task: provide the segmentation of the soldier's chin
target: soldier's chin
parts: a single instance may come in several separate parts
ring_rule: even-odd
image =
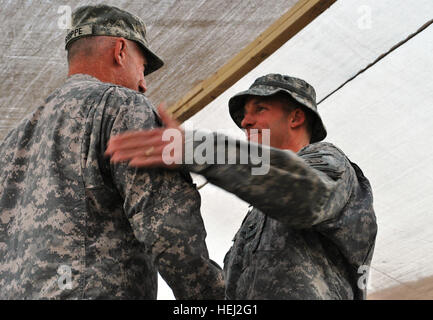
[[[261,134],[257,133],[259,134],[255,134],[247,135],[247,137],[248,141],[253,142],[258,144],[262,144],[262,139]]]

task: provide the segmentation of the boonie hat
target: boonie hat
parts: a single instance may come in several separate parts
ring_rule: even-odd
[[[311,110],[315,118],[313,122],[312,134],[311,139],[311,143],[321,141],[326,138],[327,133],[317,109],[315,91],[313,87],[303,80],[285,75],[277,74],[270,74],[257,78],[248,90],[238,93],[229,100],[229,111],[232,118],[237,125],[237,126],[241,128],[241,122],[243,119],[243,110],[246,98],[249,96],[269,96],[281,92],[286,93],[301,105]]]
[[[72,15],[72,29],[69,29],[65,40],[65,50],[74,41],[83,37],[90,36],[109,36],[120,37],[137,42],[144,51],[148,64],[145,69],[144,75],[148,75],[162,67],[164,63],[157,55],[150,50],[146,37],[146,28],[144,22],[138,17],[128,12],[113,6],[103,5],[97,5],[93,6],[83,6],[76,9]]]

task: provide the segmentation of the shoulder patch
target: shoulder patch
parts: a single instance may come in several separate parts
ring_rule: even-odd
[[[298,154],[307,164],[316,169],[328,175],[332,180],[338,180],[341,176],[348,168],[348,160],[344,154],[337,148],[331,144],[327,143],[320,142],[308,146],[300,151]]]

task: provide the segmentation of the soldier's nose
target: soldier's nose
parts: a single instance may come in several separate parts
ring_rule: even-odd
[[[253,126],[254,122],[254,120],[250,116],[246,114],[241,122],[241,127],[245,129],[251,128]]]

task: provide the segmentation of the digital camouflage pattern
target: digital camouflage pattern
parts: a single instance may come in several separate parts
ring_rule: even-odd
[[[188,173],[159,169],[133,169],[124,164],[112,164],[103,156],[109,136],[125,131],[159,126],[159,118],[144,95],[120,86],[101,82],[88,75],[73,75],[59,88],[47,98],[44,104],[27,117],[9,133],[0,146],[0,279],[0,299],[96,299],[155,299],[157,295],[157,270],[163,276],[178,299],[211,299],[224,297],[224,287],[221,269],[209,259],[205,241],[206,235],[200,211],[200,197]],[[62,265],[72,268],[71,289],[60,286]]]
[[[224,269],[227,299],[366,299],[365,282],[361,279],[372,258],[377,230],[371,186],[359,167],[348,159],[341,150],[326,141],[307,145],[296,154],[292,151],[270,148],[270,171],[264,175],[251,175],[252,169],[258,160],[251,155],[249,164],[240,164],[239,153],[248,150],[248,143],[217,134],[213,141],[229,140],[227,155],[237,157],[236,165],[212,164],[200,164],[183,165],[189,170],[203,175],[210,182],[236,195],[253,206],[246,216],[231,248],[224,259]],[[196,148],[200,143],[186,140]]]
[[[248,90],[239,93],[233,96],[229,101],[229,111],[232,118],[237,125],[237,126],[241,128],[241,122],[243,118],[243,110],[246,97],[251,96],[270,96],[280,92],[287,94],[302,106],[310,110],[315,119],[312,128],[311,143],[322,141],[326,137],[327,133],[321,118],[317,110],[316,99],[316,94],[314,88],[309,84],[303,80],[285,75],[277,74],[270,74],[257,78]]]
[[[146,30],[145,23],[138,17],[128,12],[113,6],[103,5],[96,5],[94,6],[83,6],[76,9],[72,14],[71,29],[69,30],[65,39],[65,48],[67,49],[72,42],[83,37],[92,36],[107,36],[120,37],[137,42],[144,51],[148,62],[143,75],[147,75],[162,67],[164,63],[150,48],[146,36]]]

